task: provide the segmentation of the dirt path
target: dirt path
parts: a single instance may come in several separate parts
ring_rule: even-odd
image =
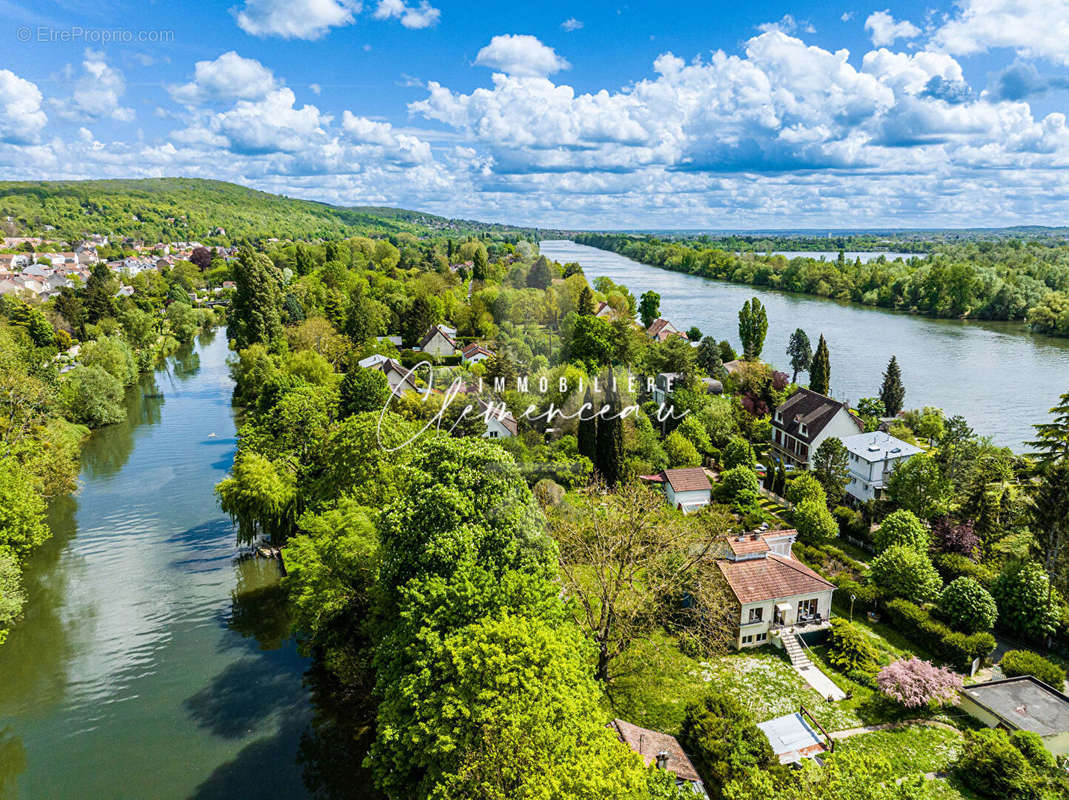
[[[916,725],[941,728],[953,731],[961,731],[953,726],[936,720],[922,719],[913,719],[845,729],[833,731],[828,734],[831,739],[838,740],[849,738],[856,735],[881,731]]]

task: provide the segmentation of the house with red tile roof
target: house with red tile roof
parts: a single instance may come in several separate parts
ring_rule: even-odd
[[[835,585],[793,557],[791,547],[797,535],[796,530],[777,530],[734,535],[718,542],[715,551],[716,562],[738,604],[739,624],[736,643],[739,648],[766,644],[773,632],[782,629],[797,633],[827,627],[830,619],[832,600]]]
[[[702,467],[691,468],[667,469],[652,475],[641,476],[644,480],[661,485],[668,503],[686,513],[696,510],[709,504],[711,500],[711,485],[708,474]]]
[[[646,765],[667,771],[676,777],[677,786],[689,790],[699,797],[708,798],[708,794],[693,764],[675,737],[665,733],[642,728],[620,719],[614,719],[609,725],[615,732],[620,740],[636,753],[642,757]]]
[[[487,359],[493,355],[493,352],[484,346],[477,343],[472,343],[465,346],[461,352],[462,360],[462,364],[477,363]]]
[[[684,334],[674,327],[670,321],[662,318],[658,318],[652,322],[646,332],[649,337],[659,342],[663,342],[674,336],[682,336],[686,338]]]

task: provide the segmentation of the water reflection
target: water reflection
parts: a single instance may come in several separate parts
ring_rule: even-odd
[[[26,756],[25,749],[20,738],[8,727],[0,728],[0,797],[14,799],[17,795],[16,779],[26,769]]]

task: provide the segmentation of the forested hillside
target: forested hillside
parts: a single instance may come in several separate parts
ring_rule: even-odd
[[[210,245],[265,238],[336,239],[359,234],[434,230],[472,233],[501,227],[465,220],[452,220],[416,211],[377,207],[341,207],[276,195],[225,182],[199,179],[162,178],[135,180],[0,182],[0,219],[6,236],[41,236],[75,239],[94,233],[156,241],[202,240]]]

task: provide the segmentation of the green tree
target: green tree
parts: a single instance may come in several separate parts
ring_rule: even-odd
[[[201,328],[203,319],[201,314],[187,303],[172,303],[167,310],[166,316],[172,333],[179,342],[186,343],[190,342]]]
[[[989,592],[975,579],[967,576],[962,576],[953,580],[943,589],[938,602],[939,609],[952,626],[967,633],[973,633],[990,630],[994,625],[998,612],[995,601]]]
[[[11,550],[0,546],[0,645],[3,644],[10,628],[18,618],[26,600],[25,592],[22,586],[19,561]],[[6,784],[0,779],[0,789]],[[4,758],[0,753],[0,764]]]
[[[946,514],[951,498],[952,488],[947,483],[935,459],[926,452],[914,456],[898,466],[892,473],[888,481],[886,492],[887,497],[898,506],[911,511],[922,520],[930,520]]]
[[[840,502],[845,493],[845,488],[849,481],[849,452],[838,437],[827,437],[818,447],[813,457],[812,467],[813,473],[824,489],[827,497],[828,504],[834,506]]]
[[[569,360],[585,364],[592,369],[610,364],[615,351],[612,326],[606,320],[592,316],[577,316],[568,341],[567,352]]]
[[[810,390],[826,396],[830,393],[830,364],[829,349],[822,333],[809,370],[810,376]]]
[[[489,265],[487,252],[485,247],[480,244],[475,250],[472,256],[473,265],[472,272],[472,276],[473,280],[486,281],[489,275]]]
[[[16,560],[21,560],[50,537],[51,531],[45,521],[45,502],[29,480],[25,472],[13,458],[7,457],[0,461],[0,553],[6,551],[14,556]]]
[[[738,315],[738,331],[746,360],[755,360],[760,357],[768,328],[767,313],[760,300],[754,296],[751,301],[746,301]]]
[[[690,441],[677,429],[668,435],[664,442],[664,449],[669,460],[669,464],[672,468],[697,467],[701,465],[701,456],[694,444]]]
[[[922,776],[910,776],[899,783],[887,759],[866,753],[834,753],[823,767],[808,759],[799,771],[785,779],[766,770],[750,770],[741,778],[731,781],[724,790],[724,800],[799,800],[803,798],[807,800],[935,800],[936,794]]]
[[[721,451],[720,464],[723,469],[728,469],[738,466],[746,466],[753,469],[756,464],[756,458],[753,448],[747,440],[738,436],[733,436]]]
[[[623,422],[620,416],[622,409],[622,401],[618,393],[611,389],[610,376],[606,375],[605,382],[606,389],[604,405],[609,406],[609,411],[597,420],[594,467],[601,478],[609,487],[614,487],[622,480],[624,472],[623,466],[624,456]]]
[[[237,538],[240,543],[253,543],[262,536],[277,544],[282,544],[293,530],[296,517],[297,487],[294,471],[289,463],[281,461],[277,463],[255,452],[239,451],[231,470],[231,474],[216,486],[221,507],[237,525]]]
[[[643,327],[648,328],[660,315],[660,295],[656,292],[652,290],[648,290],[641,295],[639,305],[639,312]]]
[[[408,488],[405,493],[384,509],[380,525],[383,554],[381,573],[384,590],[394,599],[408,580],[438,575],[448,578],[465,565],[477,564],[495,575],[509,569],[520,569],[543,575],[555,562],[554,546],[542,528],[540,513],[511,456],[487,440],[433,436],[418,440],[412,447]]]
[[[913,548],[923,553],[927,553],[930,543],[930,536],[924,525],[912,511],[901,509],[892,513],[885,518],[878,529],[873,534],[873,539],[877,552],[881,552],[893,546],[904,546]]]
[[[255,343],[269,343],[282,334],[280,307],[282,302],[281,277],[279,271],[267,256],[246,247],[240,252],[238,261],[234,269],[235,290],[228,315],[228,334],[234,341],[237,351]]]
[[[808,500],[812,500],[826,504],[827,497],[822,485],[811,472],[802,472],[788,482],[785,491],[785,499],[794,504],[799,505]]]
[[[365,412],[380,412],[385,406],[390,394],[390,386],[384,374],[380,370],[355,367],[347,373],[340,386],[339,411],[343,417]]]
[[[1058,403],[1048,412],[1054,416],[1051,421],[1034,425],[1036,432],[1036,438],[1027,444],[1037,452],[1037,461],[1044,465],[1050,464],[1055,462],[1069,460],[1069,391],[1061,396]]]
[[[886,415],[892,417],[896,416],[902,408],[905,394],[905,389],[902,382],[900,369],[895,356],[892,356],[883,375],[883,381],[879,394],[880,399],[883,403]]]
[[[540,255],[533,264],[527,276],[527,285],[532,288],[544,290],[551,285],[553,278],[553,270],[548,260],[544,255]]]
[[[1052,591],[1047,574],[1039,564],[1030,561],[1010,563],[1003,569],[991,590],[998,607],[998,616],[1001,627],[1014,634],[1033,641],[1040,641],[1054,632],[1060,617],[1057,593]]]
[[[786,352],[790,359],[790,363],[793,371],[792,383],[796,383],[799,372],[808,371],[812,362],[813,356],[811,343],[804,329],[799,328],[791,335]]]
[[[831,618],[828,639],[828,658],[831,664],[852,679],[865,685],[871,685],[880,667],[879,653],[867,634],[858,626],[842,617]]]
[[[579,315],[584,316],[593,315],[595,310],[594,297],[589,286],[583,286],[578,298],[576,310]]]
[[[901,597],[912,602],[921,603],[935,600],[942,588],[942,580],[925,553],[911,547],[896,545],[885,550],[870,563],[870,576],[877,587],[893,596]]]
[[[1001,800],[1031,800],[1038,797],[1036,790],[1034,770],[1024,756],[1012,743],[1006,731],[999,729],[985,729],[977,731],[966,731],[963,751],[957,762],[955,771],[965,785],[984,797]]]
[[[64,286],[60,288],[60,293],[55,299],[55,309],[69,324],[75,336],[80,339],[86,339],[86,327],[87,317],[84,303],[73,288]]]
[[[722,789],[732,780],[758,770],[780,775],[783,770],[769,743],[768,738],[757,726],[752,714],[735,693],[714,690],[706,694],[702,699],[687,706],[679,736],[680,743],[691,758],[710,797],[716,800],[722,797]]]
[[[697,363],[708,376],[723,381],[726,377],[717,342],[713,337],[705,336],[697,349]]]
[[[85,311],[88,322],[95,323],[104,318],[114,316],[114,297],[119,287],[118,281],[114,277],[106,263],[98,262],[92,269],[85,287]]]
[[[124,392],[121,382],[99,366],[78,366],[63,376],[60,386],[60,395],[67,416],[74,421],[95,428],[123,421],[127,417],[123,406]]]
[[[838,526],[834,518],[827,508],[827,503],[817,499],[808,499],[797,505],[794,510],[793,523],[800,536],[810,542],[819,542],[828,540],[838,535]]]

